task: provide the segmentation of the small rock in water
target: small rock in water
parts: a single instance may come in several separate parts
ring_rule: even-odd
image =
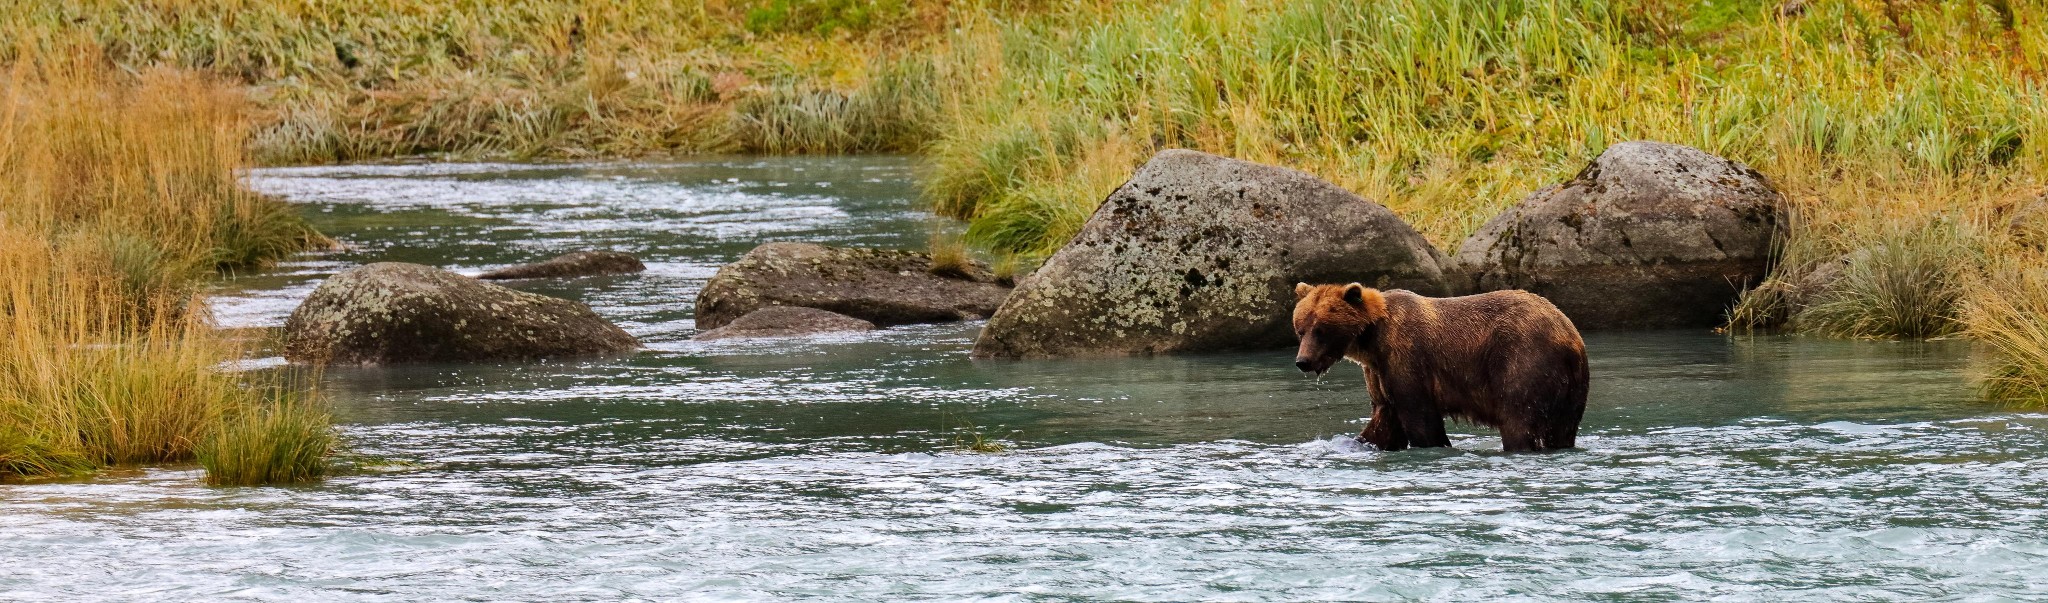
[[[640,260],[630,254],[612,251],[581,251],[563,255],[540,262],[512,266],[483,273],[475,278],[485,280],[499,280],[572,277],[629,274],[645,271],[646,267]]]
[[[740,338],[792,337],[833,332],[868,331],[877,329],[871,322],[820,309],[791,306],[770,306],[749,313],[718,328],[699,333],[694,339],[700,341]]]
[[[886,326],[891,325],[972,320],[994,312],[1011,290],[997,283],[988,269],[976,261],[963,269],[964,276],[949,277],[932,274],[930,254],[912,251],[833,247],[804,243],[769,243],[758,246],[734,262],[721,268],[699,293],[696,320],[700,328],[715,329],[762,308],[780,305],[819,308]]]
[[[477,362],[542,359],[627,352],[639,348],[638,340],[577,302],[519,291],[427,266],[401,263],[375,263],[345,271],[326,280],[292,313],[285,326],[285,358],[299,363],[368,365],[416,362]]]

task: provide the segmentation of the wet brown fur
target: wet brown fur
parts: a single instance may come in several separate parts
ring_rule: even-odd
[[[1363,366],[1374,413],[1359,438],[1383,450],[1450,446],[1443,424],[1446,417],[1498,428],[1508,452],[1572,448],[1585,405],[1589,375],[1583,340],[1569,319],[1546,299],[1525,291],[1513,290],[1450,298],[1429,298],[1403,290],[1378,291],[1358,284],[1313,286],[1297,284],[1293,326],[1301,341],[1296,365],[1320,375],[1342,358]]]

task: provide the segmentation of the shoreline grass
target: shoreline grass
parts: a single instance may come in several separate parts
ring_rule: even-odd
[[[2048,255],[2032,249],[2030,253],[2017,253],[1991,267],[1983,278],[1973,284],[1973,290],[1964,303],[1964,318],[1968,333],[1990,350],[1990,359],[1984,373],[1982,386],[1985,397],[2027,407],[2048,406],[2048,317],[2048,275]]]
[[[127,67],[167,66],[203,71],[246,86],[256,108],[250,148],[259,161],[272,164],[329,163],[421,155],[462,157],[569,158],[732,152],[911,152],[930,136],[936,82],[920,50],[946,26],[948,3],[935,0],[747,0],[679,3],[648,0],[466,2],[383,0],[295,3],[210,0],[170,3],[90,0],[66,3],[30,3],[0,15],[0,28],[19,37],[0,40],[0,64],[25,54],[58,55],[85,35],[107,59]]]
[[[971,242],[1005,251],[1040,255],[1064,242],[1121,177],[1163,147],[1185,147],[1303,169],[1392,208],[1442,248],[1450,249],[1493,215],[1531,192],[1567,177],[1609,144],[1635,138],[1686,144],[1748,163],[1774,178],[1801,181],[1787,192],[1808,195],[1831,184],[1805,174],[1877,173],[1900,175],[1882,195],[1911,190],[1929,181],[1973,174],[2039,173],[2048,162],[2048,146],[2036,142],[2048,127],[2048,45],[2039,42],[2048,8],[2016,5],[2007,20],[1976,3],[1913,3],[1897,14],[1873,3],[1818,2],[1799,18],[1778,18],[1774,2],[1687,2],[1390,0],[1376,3],[1183,0],[1136,10],[1104,11],[1054,27],[1032,22],[968,21],[939,61],[956,85],[943,87],[946,124],[928,152],[934,167],[927,195],[941,213],[970,221]],[[1902,36],[1891,15],[1911,25]]]
[[[41,476],[79,475],[111,466],[200,460],[212,472],[233,463],[262,469],[220,474],[231,484],[317,476],[332,440],[314,441],[298,457],[252,458],[229,444],[281,434],[328,433],[325,415],[298,413],[276,377],[230,375],[220,365],[242,354],[211,326],[198,285],[219,270],[258,266],[325,241],[288,207],[243,189],[238,179],[247,134],[241,97],[207,76],[162,68],[130,74],[104,66],[87,46],[53,58],[16,61],[0,81],[0,481]]]

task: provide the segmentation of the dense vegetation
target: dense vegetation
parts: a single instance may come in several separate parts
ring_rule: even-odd
[[[202,76],[159,69],[131,75],[110,71],[88,54],[84,58],[17,61],[0,86],[0,238],[0,479],[84,473],[107,465],[199,460],[212,483],[247,484],[304,480],[322,473],[331,441],[327,417],[306,393],[275,377],[240,377],[221,369],[242,354],[210,326],[198,284],[216,270],[255,266],[322,242],[285,204],[251,194],[238,183],[246,136],[241,95]]]
[[[112,64],[195,68],[245,83],[259,112],[250,147],[266,162],[324,162],[414,155],[570,157],[712,152],[921,152],[929,158],[928,198],[936,211],[969,221],[968,243],[1022,265],[1057,250],[1129,171],[1162,147],[1188,147],[1308,170],[1395,209],[1446,250],[1521,196],[1567,176],[1610,143],[1635,138],[1683,143],[1746,162],[1774,178],[1797,213],[1775,277],[1733,310],[1731,327],[1781,326],[1844,337],[1977,337],[1996,351],[1991,394],[2048,403],[2048,339],[2041,244],[2018,231],[2048,169],[2048,8],[2037,2],[1890,0],[1381,0],[1377,1],[1173,0],[1161,3],[892,0],[596,0],[575,3],[366,0],[303,2],[34,2],[5,12],[1,53],[47,52],[88,36]]]

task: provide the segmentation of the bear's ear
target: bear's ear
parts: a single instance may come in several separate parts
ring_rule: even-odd
[[[1354,282],[1347,285],[1344,290],[1343,297],[1346,302],[1354,306],[1363,307],[1365,302],[1365,288],[1359,283]]]
[[[1298,282],[1294,288],[1294,293],[1297,299],[1306,298],[1313,290],[1313,286],[1303,282]]]

